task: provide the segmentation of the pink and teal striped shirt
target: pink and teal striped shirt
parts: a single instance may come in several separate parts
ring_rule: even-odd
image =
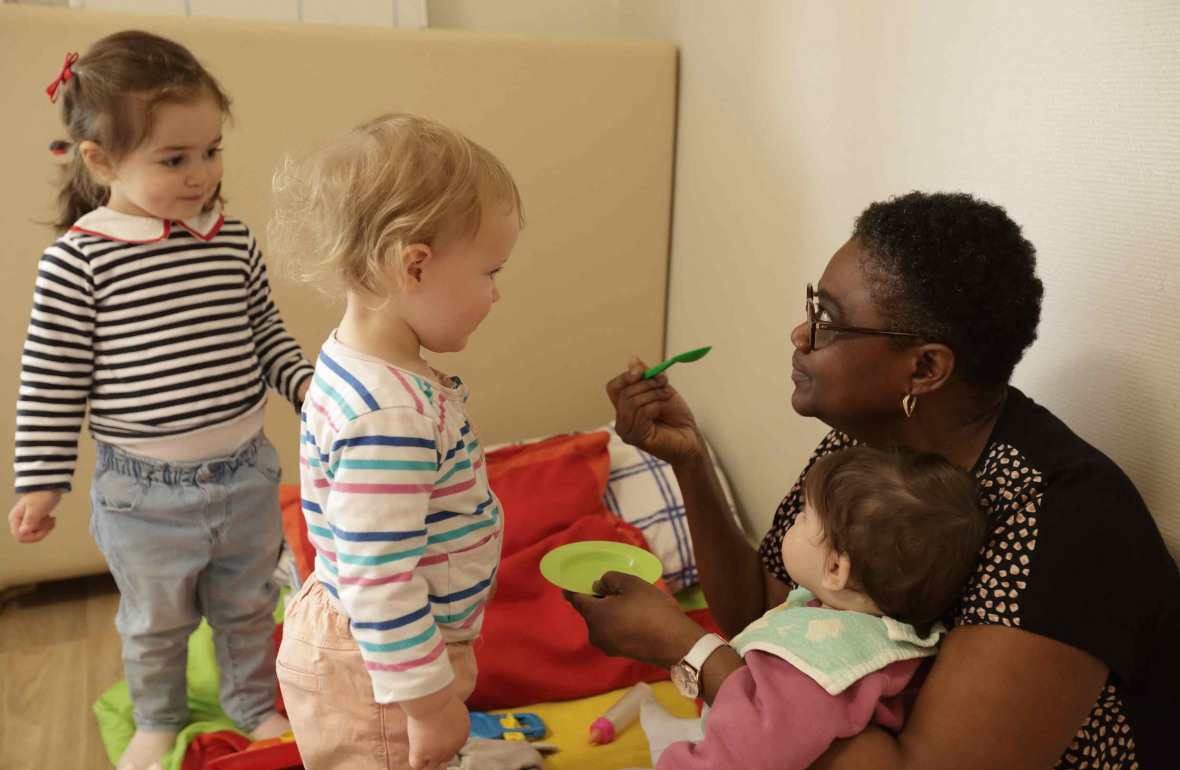
[[[422,697],[446,686],[454,678],[444,644],[478,637],[484,608],[500,560],[502,511],[488,484],[483,452],[465,413],[466,389],[457,378],[440,378],[453,384],[449,388],[343,346],[332,334],[322,348],[302,413],[301,450],[302,505],[310,539],[317,552],[315,576],[347,615],[371,678],[376,702],[389,703]]]

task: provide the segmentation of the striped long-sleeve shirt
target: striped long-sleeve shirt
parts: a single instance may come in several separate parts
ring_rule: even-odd
[[[42,254],[36,281],[33,308],[22,358],[16,434],[16,492],[46,489],[70,490],[81,429],[89,403],[91,434],[112,443],[173,439],[231,421],[261,407],[269,384],[296,404],[298,389],[314,372],[285,328],[270,293],[264,260],[252,234],[242,222],[211,211],[183,223],[126,215],[103,207],[83,217]]]
[[[489,488],[482,450],[465,413],[466,389],[457,378],[440,377],[454,386],[446,387],[342,346],[332,335],[323,347],[303,409],[301,469],[302,503],[310,540],[317,551],[315,575],[349,618],[372,682],[376,702],[387,703],[415,699],[442,689],[454,678],[444,643],[476,639],[482,624],[483,611],[500,558],[502,515],[499,503]]]

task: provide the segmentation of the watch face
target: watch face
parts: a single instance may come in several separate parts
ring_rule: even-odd
[[[682,663],[678,663],[671,668],[670,675],[671,680],[678,691],[684,696],[688,698],[697,698],[699,691],[699,683],[698,679],[690,674],[688,670]]]

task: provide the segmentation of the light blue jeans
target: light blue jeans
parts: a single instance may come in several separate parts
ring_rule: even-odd
[[[196,463],[170,463],[136,456],[101,441],[97,446],[97,463],[91,488],[92,516],[90,530],[111,570],[122,596],[115,623],[123,642],[123,657],[137,729],[149,731],[181,730],[187,722],[186,669],[188,639],[204,615],[212,629],[219,669],[222,709],[247,733],[275,711],[276,689],[273,615],[279,588],[269,580],[278,558],[283,533],[278,499],[279,459],[274,447],[261,432],[230,456]]]

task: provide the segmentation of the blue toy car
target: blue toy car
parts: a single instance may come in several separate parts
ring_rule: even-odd
[[[544,737],[546,730],[545,724],[536,714],[526,712],[497,715],[483,712],[470,712],[471,731],[469,737],[510,740],[537,740]]]

